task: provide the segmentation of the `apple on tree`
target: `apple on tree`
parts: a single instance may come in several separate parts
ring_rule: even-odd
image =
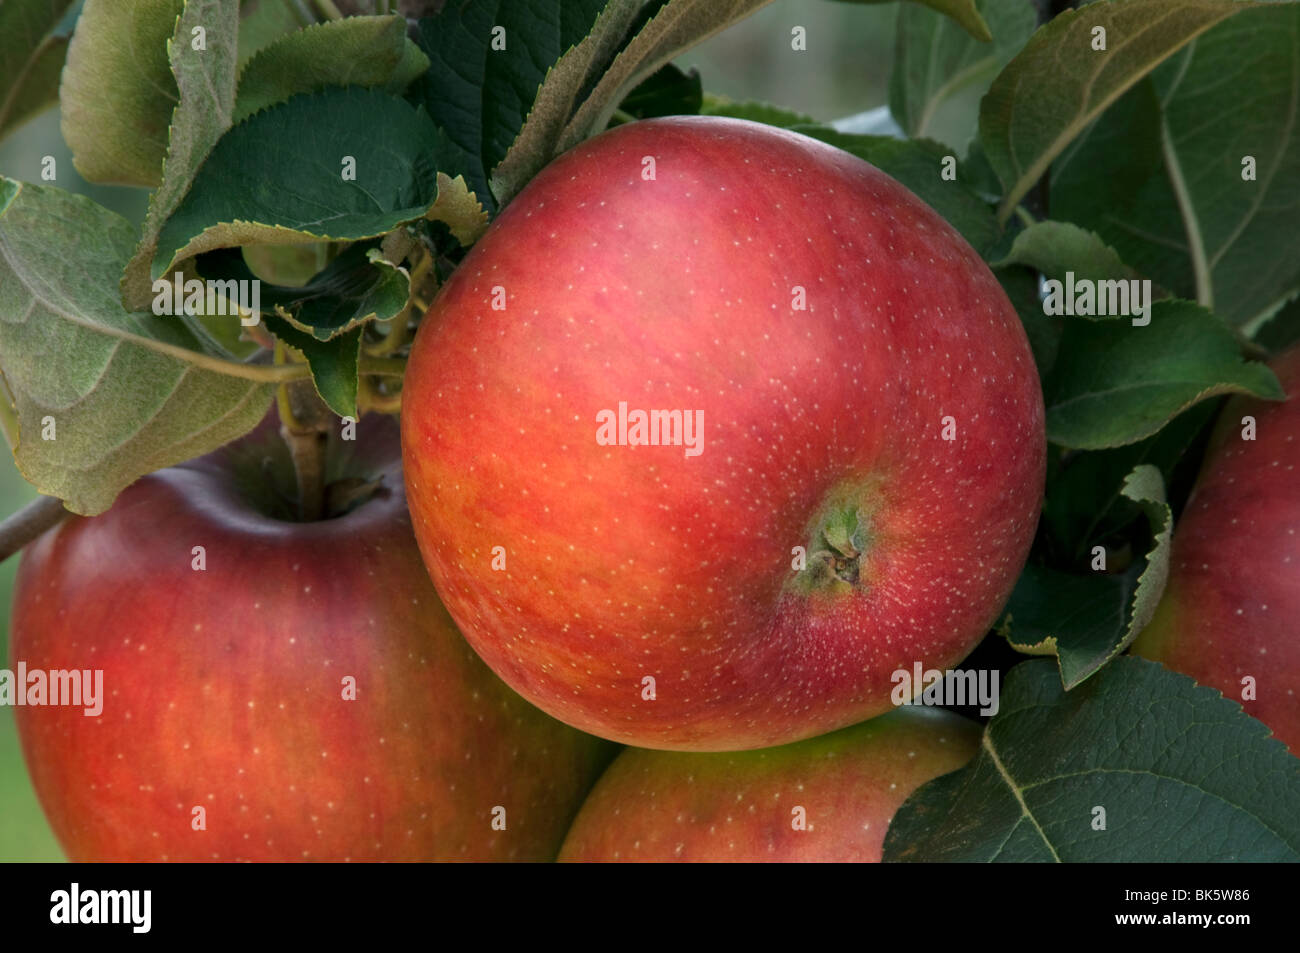
[[[888,710],[894,670],[947,667],[963,658],[987,631],[1014,584],[1035,532],[1043,490],[1045,443],[1042,395],[1028,343],[1015,311],[981,258],[942,218],[886,174],[842,151],[788,131],[726,118],[678,117],[630,123],[590,140],[552,163],[503,211],[441,291],[415,340],[403,390],[403,453],[413,523],[427,567],[455,621],[486,662],[522,695],[572,726],[621,742],[661,749],[730,750],[779,744],[837,729]]]
[[[36,792],[68,856],[76,861],[552,860],[582,798],[611,754],[610,746],[544,716],[500,682],[464,643],[430,585],[412,536],[403,494],[396,421],[369,417],[356,424],[356,442],[334,439],[327,460],[334,488],[350,488],[332,519],[297,523],[285,501],[295,485],[284,443],[265,423],[249,437],[199,460],[149,475],[128,488],[109,511],[93,519],[72,518],[31,545],[24,554],[14,593],[12,655],[30,669],[102,669],[105,700],[98,718],[72,707],[18,707],[18,728]]]
[[[1274,360],[1271,366],[1289,397],[1282,404],[1240,397],[1228,402],[1217,424],[1195,486],[1174,533],[1168,584],[1153,618],[1134,643],[1135,653],[1160,662],[1241,702],[1246,712],[1268,725],[1293,753],[1300,757],[1300,350],[1297,346]]]
[[[962,767],[979,748],[979,725],[942,709],[906,708],[824,736],[774,748],[733,753],[671,752],[629,748],[619,755],[591,791],[563,845],[560,861],[837,862],[880,862],[887,827],[899,806],[921,784]]]

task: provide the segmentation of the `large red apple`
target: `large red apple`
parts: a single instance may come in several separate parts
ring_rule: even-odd
[[[343,487],[378,478],[378,492],[343,515],[310,524],[285,520],[266,480],[294,487],[279,437],[263,433],[202,460],[149,475],[124,492],[110,511],[94,519],[71,519],[27,549],[14,590],[12,668],[103,670],[102,714],[87,717],[82,706],[16,708],[24,752],[39,799],[69,857],[81,861],[553,859],[573,815],[606,760],[608,745],[549,719],[502,684],[464,643],[431,587],[411,533],[402,487],[395,421],[368,418],[359,423],[356,444],[337,441],[333,471]]]
[[[890,177],[840,150],[792,133],[734,119],[676,118],[632,123],[593,139],[551,164],[506,208],[440,293],[416,339],[404,389],[402,424],[407,493],[425,562],[457,624],[487,663],[526,698],[567,723],[609,738],[651,748],[710,750],[762,747],[831,731],[889,709],[892,672],[954,665],[979,641],[1005,601],[1028,551],[1041,504],[1045,451],[1042,397],[1032,356],[1016,313],[982,260],[945,221]],[[661,411],[650,446],[637,413]]]
[[[1134,645],[1134,651],[1223,692],[1266,725],[1300,757],[1300,346],[1277,358],[1271,365],[1290,399],[1280,404],[1239,397],[1228,403],[1217,425],[1192,494],[1174,532],[1168,585],[1155,614]]]
[[[585,802],[561,851],[561,861],[739,861],[880,862],[887,827],[899,806],[922,783],[962,767],[978,750],[979,726],[943,710],[904,709],[822,737],[771,749],[734,753],[694,753],[628,749],[613,762]]]

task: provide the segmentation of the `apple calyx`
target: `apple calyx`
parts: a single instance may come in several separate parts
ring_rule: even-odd
[[[847,592],[862,585],[862,566],[870,541],[867,520],[856,503],[834,502],[825,508],[816,523],[808,549],[807,570],[798,577],[805,591]]]

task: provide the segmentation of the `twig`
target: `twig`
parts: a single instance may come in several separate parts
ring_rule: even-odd
[[[69,514],[58,497],[41,496],[0,523],[0,562],[7,560],[10,556],[18,552],[42,534],[56,525]]]
[[[330,20],[339,20],[344,18],[342,14],[332,0],[314,0],[315,4],[321,15]]]
[[[311,380],[300,380],[281,385],[277,392],[277,407],[281,423],[281,435],[290,451],[297,481],[299,518],[307,523],[323,518],[325,502],[325,453],[331,414],[319,396]],[[277,342],[276,359],[280,363],[288,358],[283,342]]]

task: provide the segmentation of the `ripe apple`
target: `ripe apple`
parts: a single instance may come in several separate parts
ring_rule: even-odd
[[[109,512],[93,519],[72,518],[27,549],[15,584],[11,670],[100,669],[103,673],[103,714],[87,717],[81,707],[18,707],[17,724],[36,792],[68,856],[79,861],[553,859],[571,819],[611,753],[610,746],[549,719],[502,684],[465,644],[437,598],[419,558],[404,501],[396,423],[389,418],[365,418],[353,444],[337,439],[331,449],[334,489],[380,481],[372,496],[332,519],[293,523],[273,491],[257,497],[269,478],[292,491],[293,475],[282,441],[268,428],[208,457],[145,477],[124,492]]]
[[[1045,443],[1042,395],[1031,353],[1016,313],[985,264],[944,220],[890,177],[849,154],[799,135],[737,119],[681,117],[630,123],[591,140],[552,163],[506,208],[442,289],[416,339],[404,387],[402,426],[408,499],[425,563],[460,630],[494,670],[526,698],[567,723],[607,738],[656,749],[715,750],[764,747],[834,730],[890,709],[891,672],[956,664],[983,637],[1012,588],[1035,532],[1043,490]]]
[[[1154,616],[1134,644],[1134,651],[1241,701],[1246,712],[1268,725],[1293,753],[1300,757],[1300,347],[1275,359],[1271,365],[1290,399],[1276,403],[1238,397],[1229,402],[1218,422],[1194,489],[1173,534],[1169,582]],[[1243,439],[1251,433],[1246,417],[1254,418],[1253,439]]]
[[[765,750],[730,753],[669,752],[629,748],[619,755],[589,795],[563,845],[560,861],[601,861],[880,862],[887,827],[899,806],[919,785],[963,766],[978,750],[980,726],[944,710],[907,708],[825,736]]]

